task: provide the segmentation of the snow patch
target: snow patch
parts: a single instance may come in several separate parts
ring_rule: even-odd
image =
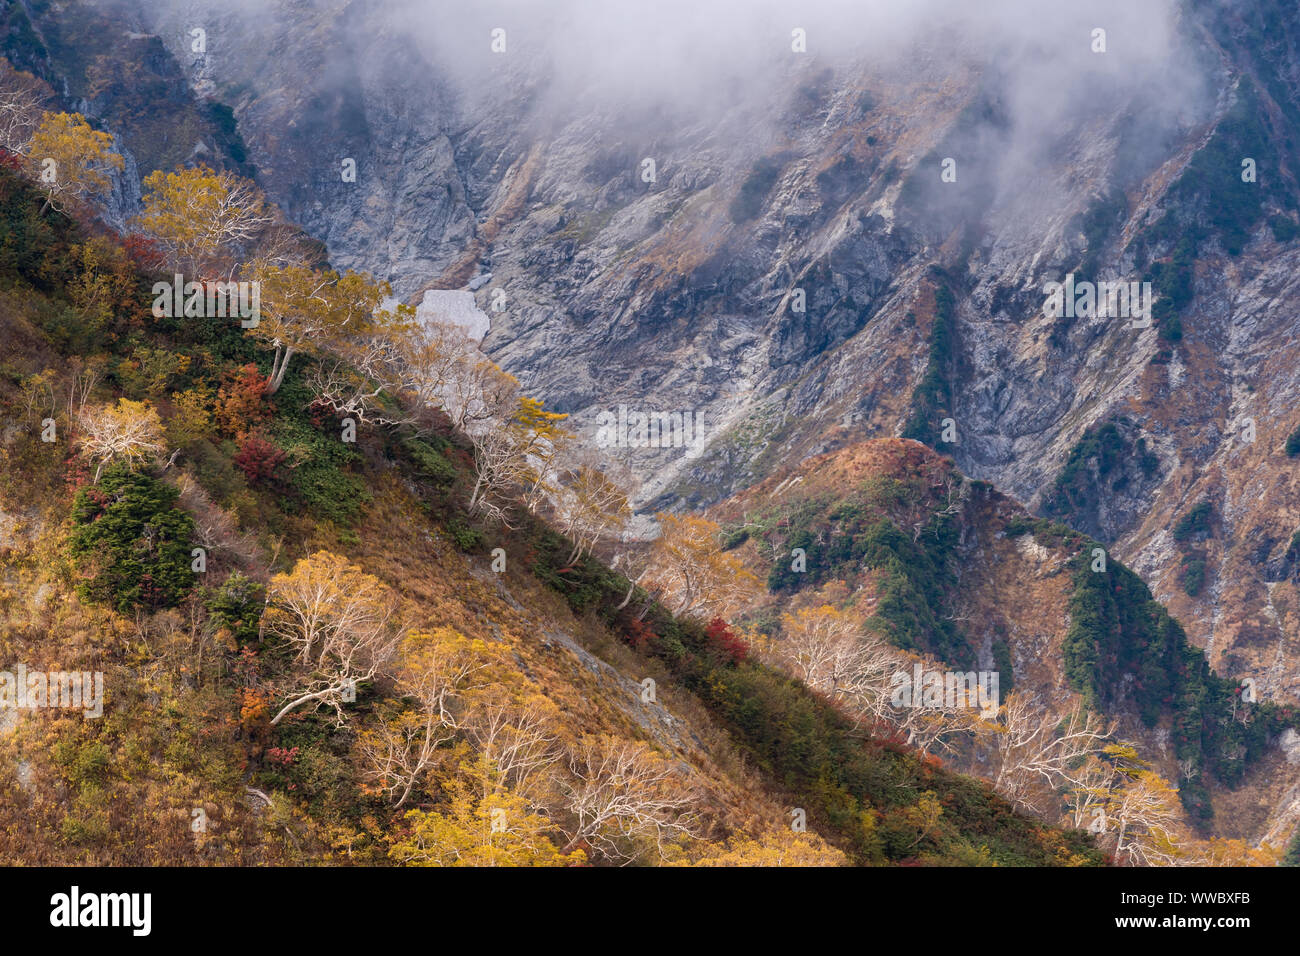
[[[1285,756],[1287,763],[1293,765],[1300,763],[1300,735],[1293,729],[1288,728],[1280,736],[1278,743]]]
[[[435,322],[458,325],[466,329],[468,335],[477,342],[481,342],[490,329],[490,317],[477,307],[473,293],[467,291],[427,290],[416,310],[417,319],[423,323]]]

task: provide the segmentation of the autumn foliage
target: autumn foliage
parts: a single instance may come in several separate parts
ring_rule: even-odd
[[[245,435],[255,426],[266,419],[271,412],[266,400],[267,378],[260,373],[255,365],[249,363],[228,374],[225,382],[218,391],[214,418],[222,432],[237,438]]]
[[[665,516],[643,580],[607,566],[596,555],[622,538],[632,507],[610,464],[574,452],[575,436],[462,334],[448,327],[393,349],[403,316],[376,312],[384,284],[285,260],[260,240],[275,213],[249,183],[201,167],[151,175],[142,232],[120,241],[68,242],[67,271],[67,298],[35,318],[63,359],[94,355],[111,371],[75,398],[71,372],[51,383],[27,376],[34,421],[58,415],[61,437],[74,436],[85,472],[102,470],[71,502],[72,537],[56,529],[31,552],[66,554],[83,601],[30,600],[36,586],[58,588],[57,576],[13,575],[0,590],[0,643],[15,612],[52,656],[84,649],[116,668],[111,721],[25,724],[0,741],[0,759],[25,752],[41,795],[20,804],[38,824],[0,830],[0,860],[571,865],[582,863],[820,864],[859,861],[941,856],[944,839],[976,831],[1010,860],[1039,859],[1038,846],[1013,846],[1021,821],[984,827],[984,790],[969,813],[921,802],[896,809],[893,831],[876,840],[877,806],[897,792],[924,791],[910,763],[869,753],[816,694],[760,662],[736,622],[762,587],[736,555],[719,551],[718,526],[701,518]],[[262,277],[265,312],[256,330],[148,321],[147,272],[165,265]],[[380,408],[401,422],[356,415],[361,426],[389,428],[359,454],[320,424],[353,408]],[[177,827],[182,850],[154,835],[197,802],[230,808],[211,838]],[[94,195],[116,163],[83,150],[82,182],[65,181],[56,202]],[[46,128],[61,150],[105,143],[69,117]],[[0,501],[6,511],[33,486],[11,462],[5,436]],[[781,801],[797,789],[822,837],[791,832]],[[627,677],[661,679],[664,693],[630,718]],[[321,520],[321,501],[352,502],[360,517],[348,527]],[[414,432],[426,454],[421,474],[391,456]],[[307,474],[316,509],[284,504]],[[488,549],[509,547],[509,571],[486,572]],[[248,360],[255,344],[273,354],[270,377]],[[0,375],[0,402],[16,407],[8,377]],[[458,551],[444,545],[460,529],[469,543]],[[125,794],[105,814],[99,793]],[[205,578],[193,563],[196,549],[208,552]],[[904,781],[882,797],[878,780]]]
[[[741,663],[747,659],[749,652],[749,647],[744,638],[734,632],[725,620],[716,616],[709,624],[705,631],[706,637],[713,649],[721,654],[726,659],[735,664]]]
[[[260,485],[270,483],[286,456],[285,452],[259,432],[253,432],[246,435],[232,461],[241,471],[250,485]]]
[[[165,262],[165,258],[157,240],[138,233],[132,233],[127,235],[123,241],[123,248],[133,263],[141,270],[147,272],[155,272],[161,269]]]

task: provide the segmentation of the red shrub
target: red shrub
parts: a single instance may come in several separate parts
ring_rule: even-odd
[[[321,430],[327,419],[331,419],[337,417],[329,405],[329,404],[318,398],[307,407],[307,413],[314,427]]]
[[[715,650],[733,663],[738,664],[747,659],[749,652],[749,647],[746,641],[739,635],[731,631],[726,621],[719,617],[712,620],[706,629],[706,635],[710,648]]]
[[[299,755],[299,748],[296,746],[290,749],[275,747],[270,748],[267,752],[267,759],[274,765],[287,768],[293,764],[297,759]]]
[[[633,619],[627,625],[626,639],[633,648],[639,651],[648,649],[660,636],[641,620]]]
[[[246,436],[233,459],[234,463],[243,472],[248,483],[254,485],[269,482],[278,467],[285,458],[285,452],[258,432],[254,432]]]
[[[165,259],[157,241],[138,233],[131,233],[122,242],[122,246],[133,263],[140,269],[147,272],[156,272],[162,269]]]
[[[70,493],[74,493],[81,488],[91,484],[92,473],[88,462],[83,458],[77,455],[73,455],[66,459],[64,463],[63,475]]]
[[[250,363],[234,371],[227,373],[226,382],[219,388],[214,416],[219,427],[226,433],[238,438],[245,436],[271,413],[264,396],[270,379],[260,374],[256,366]]]
[[[895,725],[887,721],[873,721],[866,729],[866,734],[870,743],[881,747],[899,752],[907,752],[907,736]]]

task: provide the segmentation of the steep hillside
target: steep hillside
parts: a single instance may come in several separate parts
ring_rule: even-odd
[[[751,659],[745,645],[670,615],[643,592],[628,606],[629,582],[590,557],[565,560],[573,545],[522,509],[509,528],[468,516],[473,449],[443,419],[349,431],[307,388],[327,354],[302,359],[273,397],[266,389],[270,355],[232,319],[163,318],[151,314],[153,274],[124,251],[113,234],[42,209],[43,196],[12,173],[0,170],[0,342],[0,646],[10,695],[17,666],[29,673],[84,672],[102,675],[102,715],[49,705],[8,708],[0,738],[0,858],[9,863],[699,863],[922,863],[1090,864],[1104,859],[1085,834],[1047,827],[1014,810],[987,788],[895,744],[865,738],[816,693]],[[100,426],[130,417],[161,430],[151,453],[94,456]],[[352,695],[321,690],[353,666]],[[389,654],[346,640],[396,640]]]
[[[335,261],[381,274],[415,300],[425,288],[471,288],[493,325],[484,348],[528,387],[593,434],[600,414],[616,407],[698,413],[706,423],[707,447],[626,449],[647,512],[671,503],[705,506],[797,459],[869,437],[908,434],[953,455],[963,470],[1110,544],[1167,602],[1217,664],[1284,700],[1294,699],[1294,581],[1284,556],[1300,516],[1285,439],[1298,428],[1294,343],[1297,95],[1296,22],[1282,2],[1101,3],[1032,25],[994,4],[991,29],[948,11],[952,31],[910,30],[885,17],[836,30],[846,11],[828,13],[806,55],[787,55],[788,38],[744,37],[774,50],[759,81],[647,97],[592,82],[572,91],[574,58],[548,46],[543,25],[519,9],[472,11],[425,31],[401,4],[297,3],[254,17],[236,5],[104,2],[92,6],[119,16],[167,48],[197,95],[230,103],[269,194],[330,248]],[[1043,315],[1044,286],[1075,272],[1081,280],[1152,281],[1156,320],[1144,329],[1123,321],[1064,320]],[[1102,475],[1089,502],[1058,495],[1058,479],[1076,480],[1091,435],[1120,421],[1141,468]],[[107,88],[125,88],[132,59],[76,46],[70,35],[52,60],[73,77],[93,55]],[[1168,537],[1171,526],[1201,499],[1216,502],[1220,523],[1193,556]],[[86,5],[31,6],[40,31]],[[489,48],[496,15],[518,40],[498,57]],[[195,55],[188,31],[201,20],[213,38],[211,55]],[[1105,53],[1092,49],[1097,22],[1109,28]],[[355,183],[340,175],[345,157],[358,163]],[[953,441],[941,438],[943,418],[954,420]]]
[[[809,615],[820,605],[828,621],[840,616],[869,641],[876,638],[895,649],[893,670],[919,659],[931,668],[996,674],[1004,708],[1016,698],[1054,724],[1081,706],[1113,722],[1109,742],[1127,741],[1176,788],[1190,830],[1257,843],[1268,836],[1277,848],[1296,823],[1289,793],[1298,780],[1292,766],[1297,712],[1247,695],[1232,682],[1219,677],[1139,579],[1096,542],[1060,524],[1035,518],[987,484],[962,477],[950,460],[908,440],[881,439],[815,457],[732,498],[712,510],[732,550],[767,581],[767,594],[744,619],[771,636],[770,655],[806,677]],[[1015,734],[1014,723],[1005,712],[985,738],[949,706],[949,726],[918,727],[877,701],[885,686],[854,695],[821,685],[847,709],[883,714],[969,772],[981,775],[1016,793],[1015,767],[999,735]],[[1053,820],[1078,790],[1069,765],[1025,785],[1024,803]],[[837,688],[850,684],[842,673]]]
[[[1015,684],[1060,708],[1083,701],[1111,716],[1178,790],[1192,827],[1279,844],[1300,811],[1289,755],[1260,741],[1294,739],[1265,720],[1225,736],[1225,690],[1246,686],[1275,713],[1297,704],[1300,619],[1300,386],[1295,315],[1300,199],[1300,21],[1283,1],[1095,2],[1025,13],[1020,4],[798,4],[806,53],[787,29],[715,23],[702,3],[639,25],[608,5],[549,29],[550,10],[509,3],[418,14],[419,4],[330,0],[263,5],[184,0],[24,0],[3,10],[4,55],[48,81],[57,99],[112,132],[127,160],[105,214],[119,227],[137,210],[143,174],[201,160],[248,173],[342,265],[378,274],[412,304],[428,289],[466,290],[492,322],[483,350],[634,477],[642,534],[654,535],[653,512],[702,513],[714,506],[739,536],[736,502],[782,487],[762,508],[788,522],[807,507],[805,536],[828,536],[838,507],[922,520],[912,478],[888,466],[904,498],[806,502],[793,478],[813,482],[823,454],[874,439],[916,438],[1058,527],[1032,522],[1002,498],[985,526],[981,491],[961,500],[958,540],[872,541],[918,573],[822,567],[818,589],[843,579],[886,607],[826,599],[907,653],[932,653],[952,666],[1015,669]],[[295,472],[300,492],[341,527],[358,519],[358,481],[339,482],[332,469],[362,464],[308,439],[305,420],[278,425],[277,442],[323,456]],[[1051,315],[1045,308],[1049,283],[1150,282],[1150,316]],[[624,405],[634,413],[691,414],[704,440],[607,448],[598,424]],[[809,578],[770,575],[787,558],[750,541],[738,549],[776,589],[769,615],[795,608]],[[52,320],[56,345],[77,352],[93,346],[70,320]],[[1115,570],[1108,593],[1081,569],[1098,546]],[[272,519],[253,499],[225,501],[249,527]],[[192,457],[228,485],[233,471],[201,445]],[[967,535],[989,549],[990,563],[959,563]],[[641,30],[660,41],[647,61],[627,38]],[[257,363],[265,357],[236,349],[219,355]]]

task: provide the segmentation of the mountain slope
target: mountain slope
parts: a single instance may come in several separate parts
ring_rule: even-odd
[[[712,510],[731,546],[752,570],[767,577],[768,593],[746,618],[772,636],[775,659],[803,633],[798,610],[830,603],[861,630],[936,668],[999,674],[1003,704],[1013,692],[1040,712],[1064,715],[1081,705],[1116,721],[1112,739],[1134,741],[1140,755],[1177,786],[1189,827],[1255,842],[1289,831],[1296,819],[1285,792],[1297,718],[1292,708],[1243,702],[1241,687],[1214,674],[1200,652],[1136,576],[1097,543],[1063,525],[1034,518],[989,485],[963,478],[948,460],[908,440],[880,439],[810,459],[735,496]],[[965,771],[1005,781],[1009,761],[998,740],[1006,725],[983,741],[953,714],[951,759]],[[1072,789],[1064,766],[1061,777],[1025,801],[1050,819]],[[858,706],[872,707],[871,693]]]
[[[650,95],[588,82],[565,51],[582,46],[584,19],[571,24],[576,45],[547,48],[535,19],[510,19],[510,55],[489,53],[495,9],[440,17],[431,31],[396,4],[299,3],[256,17],[237,5],[104,2],[13,6],[7,49],[129,140],[141,171],[177,160],[179,142],[129,135],[147,111],[127,95],[142,59],[162,78],[188,77],[190,90],[161,107],[185,131],[208,98],[230,103],[251,163],[273,198],[329,246],[332,260],[384,274],[411,300],[427,288],[470,288],[493,325],[483,348],[593,439],[598,415],[625,404],[636,411],[698,411],[706,424],[707,448],[625,448],[642,510],[707,508],[809,457],[871,438],[908,435],[951,455],[963,472],[1092,537],[1137,573],[1224,679],[1285,706],[1296,703],[1300,499],[1288,443],[1300,430],[1294,309],[1300,104],[1296,20],[1281,1],[1099,4],[1030,21],[997,3],[971,19],[947,9],[946,29],[910,30],[887,18],[823,22],[807,56],[786,56],[790,37],[740,34],[735,45],[761,51],[763,82],[718,82],[685,92],[659,67]],[[1156,299],[1152,324],[1044,315],[1045,283],[1080,279],[1151,281]],[[1294,769],[1275,764],[1263,808],[1219,810],[1215,825],[1274,836],[1290,827]],[[99,48],[94,30],[59,29],[92,9],[144,35]],[[194,55],[188,31],[201,21],[212,38],[211,55]],[[235,148],[217,145],[220,125],[203,142],[231,165]],[[1069,613],[1067,590],[1052,590],[1046,606]],[[1098,22],[1109,30],[1105,55],[1090,48]],[[355,184],[339,175],[343,158],[358,160]],[[1023,655],[1065,652],[1055,639]],[[1168,702],[1125,699],[1135,712]],[[1060,679],[1065,657],[1043,665]]]
[[[707,505],[796,459],[864,438],[905,434],[939,444],[969,473],[1107,542],[1142,574],[1216,662],[1283,699],[1294,700],[1294,576],[1277,577],[1300,509],[1282,444],[1297,427],[1292,294],[1296,181],[1290,160],[1297,133],[1295,22],[1277,2],[1250,8],[1210,1],[1122,12],[1104,4],[1024,36],[1026,23],[1004,23],[1001,42],[971,26],[969,43],[942,33],[900,40],[905,55],[864,62],[833,47],[776,64],[781,80],[695,98],[696,121],[682,121],[679,102],[614,104],[589,91],[558,112],[549,91],[571,66],[546,52],[453,57],[395,9],[364,18],[353,3],[299,5],[257,22],[227,8],[149,4],[134,15],[185,65],[195,90],[215,91],[232,104],[270,194],[346,263],[386,274],[404,296],[473,282],[494,327],[483,344],[499,363],[589,431],[609,408],[699,412],[707,426],[708,450],[638,448],[625,452],[645,508]],[[1076,270],[1080,279],[1152,280],[1160,316],[1150,328],[1043,316],[1044,285]],[[1049,511],[1056,484],[1091,434],[1122,419],[1131,422],[1129,446],[1151,465],[1130,482],[1110,476],[1084,510]],[[1165,532],[1200,499],[1215,500],[1226,522],[1196,555],[1174,545]],[[185,48],[186,26],[198,11],[227,42],[221,55],[195,59]],[[933,362],[934,265],[954,303],[944,352]],[[487,13],[444,27],[467,44],[491,25]],[[1088,49],[1093,19],[1111,26],[1105,56]],[[360,179],[344,184],[335,165],[346,155],[359,160]],[[939,440],[941,418],[954,418],[956,442]],[[1256,181],[1241,182],[1243,157],[1256,162]],[[1204,585],[1184,594],[1189,561]],[[643,159],[656,160],[655,183],[640,179]],[[1244,419],[1254,420],[1254,446],[1243,451]],[[955,182],[942,181],[942,159],[957,161]],[[288,75],[317,77],[308,87],[283,80]]]
[[[1102,862],[1085,835],[1048,828],[1015,812],[982,784],[925,763],[914,753],[861,738],[821,699],[649,601],[639,615],[619,604],[629,583],[592,559],[566,564],[572,544],[525,514],[512,532],[467,518],[468,446],[444,425],[419,431],[363,428],[354,448],[308,398],[305,361],[273,398],[247,386],[270,362],[232,320],[156,319],[150,312],[152,279],[107,235],[41,209],[41,195],[9,172],[0,172],[0,228],[7,240],[0,389],[5,424],[0,450],[0,646],[6,660],[40,673],[75,670],[103,674],[103,718],[54,707],[21,708],[6,719],[0,750],[5,765],[0,856],[23,863],[130,863],[447,862],[453,847],[460,862],[758,862],[751,848],[806,863],[887,862],[1066,864]],[[304,677],[284,641],[284,614],[312,568],[333,570],[345,583],[316,614],[351,605],[358,588],[392,597],[401,653],[355,687],[355,703],[274,713]],[[78,453],[94,415],[136,407],[158,412],[173,454],[133,471],[117,463],[96,476]],[[448,659],[464,661],[481,682],[448,682],[446,733],[406,779],[392,761],[422,740],[419,675],[437,673]],[[610,787],[644,803],[641,818],[587,815]],[[268,435],[294,441],[292,462],[260,452]],[[790,826],[791,807],[806,813],[809,833]],[[115,303],[106,320],[91,324],[105,294]],[[194,395],[217,399],[196,417]]]

